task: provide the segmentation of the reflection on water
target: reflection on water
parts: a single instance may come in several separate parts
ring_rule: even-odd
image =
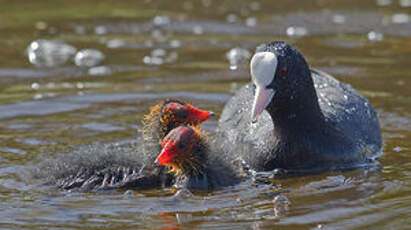
[[[0,60],[0,228],[103,228],[208,229],[409,229],[411,179],[410,149],[411,131],[411,71],[409,63],[411,26],[409,13],[410,1],[275,1],[216,1],[204,0],[199,2],[183,1],[164,2],[150,1],[132,1],[109,2],[79,1],[70,5],[45,1],[4,1],[0,16],[0,41],[3,53]],[[235,91],[249,80],[247,60],[257,44],[273,40],[286,40],[302,51],[311,65],[335,75],[339,79],[352,85],[367,97],[378,112],[384,136],[384,151],[379,165],[348,171],[334,171],[318,174],[249,180],[235,186],[207,193],[168,189],[137,191],[116,191],[93,193],[80,193],[56,190],[37,181],[27,181],[27,169],[40,162],[74,150],[104,143],[124,145],[138,141],[139,122],[150,106],[165,98],[172,97],[182,98],[201,108],[213,110],[219,114],[225,103]],[[216,126],[216,119],[202,124],[205,129],[212,132]],[[73,60],[77,50],[84,50],[77,59]]]

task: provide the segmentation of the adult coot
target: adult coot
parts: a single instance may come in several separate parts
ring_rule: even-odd
[[[241,177],[241,167],[236,167],[233,159],[226,155],[219,152],[213,151],[209,144],[205,134],[197,127],[180,126],[172,130],[164,139],[162,143],[162,149],[160,154],[157,158],[155,162],[160,165],[168,166],[170,169],[169,173],[174,173],[176,177],[175,186],[180,187],[186,187],[192,189],[206,190],[226,186],[233,185],[239,182]]]
[[[163,167],[159,167],[153,163],[157,154],[160,150],[160,144],[165,135],[172,129],[181,125],[199,125],[210,117],[212,112],[199,109],[190,104],[175,100],[168,100],[162,102],[151,108],[149,115],[145,116],[143,134],[146,137],[144,143],[138,143],[135,145],[107,145],[87,147],[80,150],[62,155],[57,159],[46,161],[38,166],[34,173],[35,177],[41,179],[46,178],[48,184],[56,185],[62,189],[94,190],[128,188],[151,188],[171,185],[174,178]]]
[[[289,44],[279,41],[259,45],[250,63],[251,82],[240,89],[230,100],[226,105],[219,121],[218,134],[224,148],[241,157],[253,168],[260,171],[266,171],[278,168],[300,171],[319,169],[354,167],[361,165],[380,155],[382,146],[381,133],[376,113],[368,101],[349,85],[340,82],[328,74],[318,70],[310,69],[302,54]]]

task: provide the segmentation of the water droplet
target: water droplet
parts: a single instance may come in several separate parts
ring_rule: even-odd
[[[397,146],[393,148],[393,151],[397,152],[401,152],[403,149],[399,146]]]
[[[194,34],[199,35],[203,34],[204,32],[204,31],[202,27],[198,25],[196,25],[195,27],[194,25],[193,32]]]
[[[112,70],[109,67],[105,66],[96,66],[98,67],[93,67],[88,70],[88,74],[91,76],[101,76],[108,75],[112,74]]]
[[[287,28],[286,32],[287,36],[292,37],[300,37],[305,36],[308,34],[308,30],[305,27],[291,26]]]
[[[77,88],[79,89],[83,89],[84,87],[84,83],[80,82],[79,81],[76,85]]]
[[[392,23],[397,24],[404,24],[409,22],[409,16],[408,14],[400,13],[398,14],[394,14],[391,19],[392,19]]]
[[[237,15],[233,14],[228,14],[226,18],[226,21],[229,23],[234,23],[238,21],[238,19]]]
[[[107,28],[104,26],[96,26],[94,29],[95,34],[99,35],[103,35],[107,33]]]
[[[180,40],[171,40],[169,43],[170,47],[173,48],[177,48],[181,47],[182,43]]]
[[[77,52],[77,53],[74,58],[74,61],[77,66],[82,67],[90,67],[95,66],[102,62],[105,58],[105,56],[101,51],[94,49],[84,49]]]
[[[230,68],[231,70],[235,70],[238,69],[238,65],[241,64],[239,63],[245,60],[248,60],[251,56],[250,52],[247,49],[236,47],[234,48],[233,48],[226,53],[226,57],[230,64]]]
[[[391,4],[393,2],[390,0],[377,0],[377,5],[380,6],[387,6]]]
[[[334,20],[332,21],[336,24],[344,24],[346,20],[345,16],[343,15],[336,14],[338,15],[334,15],[332,20]]]
[[[158,26],[161,26],[166,25],[170,23],[170,18],[167,16],[155,16],[153,19],[153,23]]]
[[[383,34],[375,31],[370,31],[367,36],[369,41],[382,41],[383,39]]]
[[[399,2],[400,6],[406,8],[407,7],[411,7],[411,0],[400,0]]]
[[[39,39],[41,40],[36,40],[30,43],[26,50],[26,53],[29,59],[30,63],[40,67],[44,66],[49,67],[53,67],[61,65],[67,62],[70,57],[75,54],[77,48],[56,40],[51,40]]]
[[[109,48],[114,49],[124,47],[126,43],[122,40],[118,39],[113,39],[108,41],[107,40],[106,46]]]
[[[151,56],[154,57],[164,57],[166,54],[167,53],[166,50],[158,48],[159,49],[155,49],[151,51]]]
[[[31,88],[34,90],[38,90],[40,87],[39,83],[35,82],[31,84]]]
[[[43,30],[47,29],[48,25],[46,22],[42,21],[39,21],[35,23],[35,28],[39,30]]]
[[[151,34],[154,39],[161,42],[164,41],[166,41],[166,37],[164,33],[159,29],[156,29],[152,30]]]
[[[43,95],[41,94],[35,94],[33,98],[34,100],[38,100],[43,98]]]
[[[246,19],[246,26],[251,27],[255,27],[257,24],[257,19],[254,17],[250,17]]]

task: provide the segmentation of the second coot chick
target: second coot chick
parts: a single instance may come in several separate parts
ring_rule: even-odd
[[[199,109],[190,104],[175,100],[166,100],[151,108],[149,115],[145,117],[143,135],[145,138],[144,142],[140,142],[132,145],[105,145],[86,147],[80,150],[62,155],[56,159],[46,161],[39,166],[34,172],[34,178],[46,179],[48,184],[55,185],[60,188],[66,190],[71,189],[86,190],[84,191],[126,188],[152,188],[171,185],[174,177],[166,172],[165,168],[159,167],[153,163],[157,153],[160,151],[160,142],[170,130],[181,125],[198,125],[210,118],[212,112]]]
[[[160,154],[155,161],[157,164],[166,166],[170,168],[170,173],[174,173],[176,177],[175,182],[175,186],[180,187],[186,187],[192,189],[207,190],[215,188],[219,188],[232,185],[239,183],[242,173],[238,171],[240,167],[236,167],[235,160],[231,159],[228,155],[217,152],[211,148],[207,140],[206,134],[201,131],[198,127],[193,127],[181,126],[172,130],[164,139],[162,143],[162,149]]]

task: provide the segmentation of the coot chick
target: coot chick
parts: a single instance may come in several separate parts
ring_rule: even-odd
[[[175,100],[166,100],[158,104],[150,109],[150,114],[145,117],[144,125],[145,126],[143,134],[147,137],[144,143],[140,142],[132,145],[106,145],[87,147],[75,152],[65,154],[56,159],[47,161],[41,164],[34,172],[35,177],[41,179],[47,178],[48,184],[56,185],[62,189],[76,189],[85,191],[126,188],[136,188],[140,189],[167,186],[172,183],[173,177],[163,167],[159,167],[153,163],[157,153],[160,151],[159,144],[164,137],[171,129],[180,125],[199,125],[210,117],[212,112],[199,109],[190,104]]]
[[[156,143],[160,144],[163,138],[173,129],[181,125],[198,125],[207,120],[214,115],[214,112],[201,110],[192,105],[188,103],[183,102],[179,100],[170,99],[161,102],[154,106],[150,108],[150,111],[148,115],[146,115],[143,121],[143,126],[142,133],[146,142]],[[157,152],[160,150],[159,148]]]
[[[162,150],[155,162],[160,165],[166,166],[170,168],[170,173],[174,173],[176,177],[174,186],[179,187],[184,187],[192,189],[205,190],[233,185],[240,182],[241,174],[235,165],[235,161],[228,156],[219,152],[215,152],[208,143],[206,135],[197,127],[180,126],[172,130],[164,139],[162,143]]]
[[[360,166],[379,156],[382,147],[381,132],[376,113],[368,101],[349,85],[340,82],[330,75],[321,71],[309,68],[302,54],[289,44],[279,41],[259,45],[250,63],[250,69],[252,81],[240,89],[230,100],[226,105],[219,121],[218,134],[224,148],[240,156],[255,170],[266,171],[280,168],[292,171],[321,170],[333,168],[348,168]]]

